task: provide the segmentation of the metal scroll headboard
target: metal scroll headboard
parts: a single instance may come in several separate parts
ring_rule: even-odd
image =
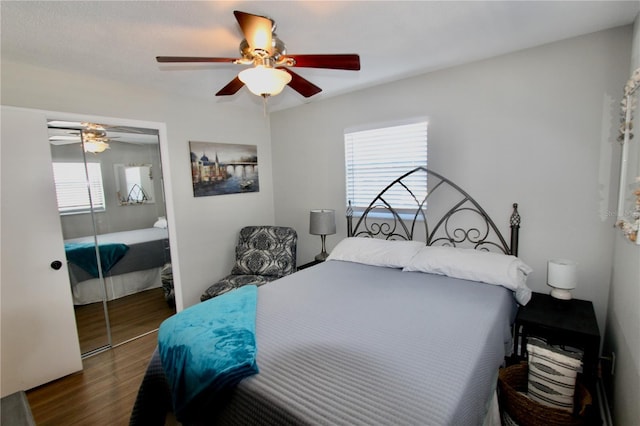
[[[349,237],[362,236],[387,239],[420,240],[422,234],[427,245],[440,245],[471,248],[489,251],[496,250],[517,256],[520,219],[516,203],[513,204],[513,211],[510,218],[511,235],[509,244],[483,208],[466,192],[447,178],[424,167],[418,167],[394,180],[373,199],[367,208],[358,213],[357,223],[353,225],[354,214],[350,201],[347,211],[347,232]],[[405,208],[401,209],[393,206],[394,200],[403,200]],[[426,195],[424,181],[428,185]],[[407,204],[412,206],[406,209]]]

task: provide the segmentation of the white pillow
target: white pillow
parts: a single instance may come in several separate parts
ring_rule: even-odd
[[[513,291],[516,299],[521,305],[526,305],[531,297],[531,291],[526,285],[527,275],[531,273],[532,269],[518,258],[513,256],[479,250],[440,246],[424,246],[411,260],[409,264],[402,269],[406,271],[415,271],[446,275],[452,277],[502,286]]]
[[[416,241],[394,240],[386,240],[373,238],[355,237],[349,237],[342,240],[332,251],[327,260],[339,260],[365,264],[369,265],[396,268],[402,268],[410,263],[410,261],[426,243]]]
[[[166,229],[167,227],[167,221],[165,217],[159,217],[157,221],[154,223],[153,227]]]

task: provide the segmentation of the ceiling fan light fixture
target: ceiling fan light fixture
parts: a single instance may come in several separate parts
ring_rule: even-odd
[[[85,140],[83,144],[85,153],[86,152],[93,153],[101,153],[105,151],[107,149],[109,149],[109,144],[103,141],[95,140]]]
[[[244,70],[238,74],[238,78],[244,83],[251,92],[258,96],[266,97],[278,95],[291,80],[292,76],[288,73],[282,70],[262,65]]]
[[[245,84],[251,92],[265,100],[270,96],[278,95],[286,85],[306,98],[319,94],[322,89],[289,69],[289,67],[315,68],[360,71],[360,60],[358,54],[315,54],[287,55],[284,42],[275,34],[276,26],[275,21],[268,17],[235,10],[234,15],[244,38],[239,44],[241,58],[215,57],[168,56],[155,56],[158,63],[230,63],[240,65],[253,65],[254,67],[241,72],[217,92],[215,96],[228,96],[235,95]]]
[[[82,123],[84,127],[81,131],[81,139],[85,152],[96,153],[100,153],[109,148],[107,133],[103,126],[92,123]]]

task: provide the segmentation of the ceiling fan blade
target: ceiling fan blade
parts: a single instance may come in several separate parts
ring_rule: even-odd
[[[79,134],[77,135],[55,135],[49,136],[49,141],[56,142],[66,142],[71,143],[80,141],[80,136]]]
[[[301,55],[286,55],[286,57],[294,60],[296,63],[292,66],[299,67],[321,68],[360,71],[360,60],[359,55],[355,54],[303,54]]]
[[[157,56],[156,58],[157,62],[162,63],[171,63],[194,62],[203,62],[216,63],[220,62],[225,63],[232,63],[238,60],[238,58],[207,57],[186,57],[164,56]]]
[[[238,92],[244,85],[244,83],[236,76],[235,78],[219,91],[216,94],[216,96],[227,96],[232,95]]]
[[[292,78],[288,85],[303,96],[308,98],[322,91],[322,89],[299,75],[290,70],[286,68],[277,68],[283,70],[290,74]]]
[[[239,11],[234,11],[234,14],[243,33],[247,42],[252,49],[259,49],[265,51],[270,55],[273,53],[272,36],[274,21],[269,18],[263,16],[255,15]]]

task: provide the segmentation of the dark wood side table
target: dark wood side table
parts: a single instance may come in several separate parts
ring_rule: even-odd
[[[514,352],[517,357],[526,357],[526,345],[528,337],[539,337],[545,339],[549,344],[570,346],[584,351],[582,380],[589,390],[592,396],[596,400],[596,386],[598,375],[598,369],[600,338],[599,330],[592,302],[578,299],[560,300],[543,293],[533,293],[530,302],[526,305],[519,308],[514,325]]]
[[[316,265],[323,262],[322,260],[314,260],[310,262],[299,266],[297,267],[297,271],[299,271]]]

